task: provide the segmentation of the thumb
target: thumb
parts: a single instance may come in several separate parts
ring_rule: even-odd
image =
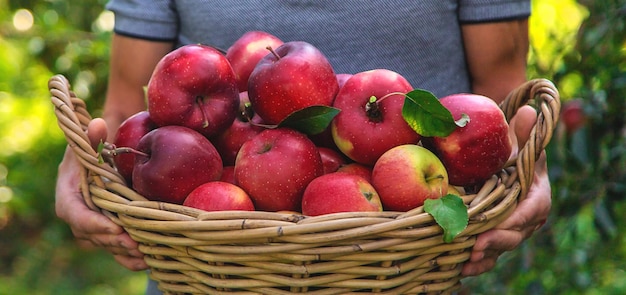
[[[106,141],[108,133],[107,125],[105,120],[101,118],[93,118],[89,123],[87,127],[87,135],[89,139],[91,145],[94,150],[97,150],[100,143]]]
[[[531,131],[536,122],[537,116],[537,111],[532,107],[527,105],[518,109],[518,110],[511,123],[517,139],[518,147],[521,149],[526,143],[530,136]]]

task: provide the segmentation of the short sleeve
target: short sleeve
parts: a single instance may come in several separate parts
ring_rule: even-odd
[[[114,29],[115,33],[135,38],[158,41],[176,41],[179,28],[178,14],[172,0],[111,0],[107,3],[106,8],[114,13],[115,17],[115,24]]]
[[[461,0],[459,3],[459,19],[460,23],[476,23],[495,22],[516,19],[520,19],[529,17],[531,12],[531,0]]]

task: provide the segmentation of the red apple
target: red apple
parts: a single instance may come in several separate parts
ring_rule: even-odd
[[[384,69],[376,69],[355,74],[347,80],[335,98],[333,106],[341,110],[335,117],[331,123],[332,135],[337,146],[345,155],[357,162],[367,165],[373,165],[380,155],[391,148],[402,144],[417,143],[421,137],[407,124],[402,115],[402,111],[406,93],[410,92],[413,88],[406,79],[396,72]]]
[[[335,150],[339,152],[339,150],[336,145],[332,136],[332,132],[329,124],[328,127],[321,132],[316,134],[309,134],[308,137],[314,142],[316,146],[321,147],[323,147]]]
[[[228,60],[217,50],[211,47],[198,44],[193,44],[180,47],[165,55],[157,64],[148,83],[147,90],[148,109],[151,118],[158,126],[173,125],[182,125],[195,130],[209,138],[223,131],[231,125],[237,113],[239,102],[239,93],[237,89],[235,76]]]
[[[321,158],[317,148],[305,135],[289,128],[266,129],[250,140],[243,144],[235,162],[235,182],[246,191],[253,201],[257,210],[268,211],[299,211],[303,192],[310,181],[323,174],[323,167]]]
[[[583,108],[583,101],[580,99],[573,99],[563,103],[560,114],[560,120],[563,124],[567,133],[572,134],[586,124],[587,118]]]
[[[448,188],[448,174],[443,164],[434,153],[424,147],[413,144],[407,144],[394,147],[383,154],[374,165],[371,178],[372,184],[378,193],[385,210],[404,212],[423,205],[425,200],[439,198],[447,194]]]
[[[278,48],[284,42],[277,37],[267,32],[261,31],[249,31],[245,33],[228,48],[225,56],[229,60],[235,74],[237,81],[237,85],[240,92],[247,91],[249,77],[254,68],[261,58],[270,53],[266,47]]]
[[[344,212],[359,212],[382,211],[381,201],[378,194],[372,185],[362,177],[352,174],[340,172],[334,172],[319,177],[311,181],[305,189],[302,200],[302,214],[310,216],[314,216],[333,213]]]
[[[135,165],[132,176],[133,187],[138,193],[151,200],[182,204],[187,195],[194,189],[201,184],[219,179],[222,173],[223,167],[221,159],[217,151],[208,139],[196,131],[182,126],[164,126],[151,131],[141,138],[137,146],[137,151],[144,154],[135,155]]]
[[[343,154],[333,149],[328,148],[324,147],[317,147],[320,154],[323,165],[323,170],[325,174],[337,171],[340,167],[346,163],[346,159]]]
[[[240,92],[240,101],[239,112],[232,124],[224,131],[212,138],[211,141],[220,154],[224,165],[234,165],[237,154],[244,142],[252,138],[265,129],[264,128],[254,124],[262,123],[261,118],[253,112],[248,99],[247,92]]]
[[[454,119],[459,120],[463,114],[469,115],[469,122],[463,127],[459,127],[446,137],[440,137],[424,138],[423,143],[437,155],[444,164],[448,172],[450,184],[460,186],[468,186],[480,184],[502,169],[511,154],[512,146],[508,133],[508,123],[503,113],[497,104],[489,98],[481,95],[471,94],[454,94],[440,99],[442,105],[450,111]]]
[[[207,211],[222,211],[231,210],[254,211],[255,209],[252,201],[244,190],[237,186],[231,183],[219,181],[212,181],[201,185],[191,191],[184,201],[183,205]]]
[[[141,111],[128,118],[121,123],[116,132],[113,143],[117,149],[124,148],[136,149],[140,139],[146,134],[157,127],[155,123],[151,120],[147,111]],[[132,183],[132,172],[134,167],[135,153],[129,152],[117,152],[113,159],[119,173],[122,175],[129,185]]]
[[[330,63],[320,50],[308,43],[301,41],[289,41],[278,47],[259,61],[250,75],[248,83],[248,91],[250,100],[254,109],[267,124],[277,124],[293,112],[315,105],[331,105],[339,87],[334,71]]]
[[[337,170],[337,172],[343,172],[358,175],[364,178],[369,182],[371,182],[372,167],[357,163],[353,162],[354,163],[350,163],[340,166]]]

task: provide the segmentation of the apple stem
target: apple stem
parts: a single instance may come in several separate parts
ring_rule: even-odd
[[[115,147],[114,145],[110,143],[104,142],[101,140],[99,145],[98,146],[98,152],[97,150],[99,163],[104,163],[104,161],[106,161],[110,164],[112,164],[115,153],[114,151]]]
[[[240,117],[242,121],[247,122],[252,122],[252,118],[254,117],[254,111],[250,102],[246,102],[242,108],[240,108]]]
[[[396,92],[392,92],[385,95],[379,99],[375,96],[371,96],[368,102],[365,107],[366,114],[371,121],[377,123],[382,122],[383,118],[382,117],[382,113],[380,109],[379,104],[385,99],[393,95],[401,95],[406,97],[406,93]]]
[[[365,107],[366,114],[370,121],[377,123],[381,122],[383,118],[382,117],[382,113],[379,107],[378,102],[379,101],[375,96],[371,96],[368,102]]]
[[[268,129],[275,129],[279,127],[279,125],[267,124],[256,123],[252,121],[249,121],[250,124],[256,127],[258,127]]]
[[[400,95],[404,97],[408,96],[404,93],[400,92],[391,92],[378,99],[378,101],[379,103],[385,99],[391,96],[396,95]]]
[[[138,150],[128,147],[121,147],[117,148],[117,147],[111,150],[113,156],[125,153],[131,153],[142,156],[149,157],[149,154],[147,154]]]
[[[202,128],[206,128],[209,126],[208,117],[203,106],[203,97],[201,96],[197,96],[196,99],[197,103],[199,104],[202,115],[203,121]]]
[[[266,49],[270,51],[276,58],[278,60],[282,59],[281,58],[273,49],[271,46],[267,46]]]

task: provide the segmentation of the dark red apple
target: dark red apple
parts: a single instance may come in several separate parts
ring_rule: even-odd
[[[250,100],[254,109],[267,124],[277,124],[293,112],[315,105],[321,105],[330,106],[338,90],[338,83],[332,66],[323,53],[311,44],[303,41],[290,41],[274,49],[271,54],[267,55],[260,60],[250,75],[248,82],[248,92]]]
[[[270,53],[266,47],[278,48],[284,42],[277,37],[267,32],[261,31],[249,31],[245,33],[228,48],[225,56],[229,60],[235,74],[238,88],[240,92],[247,91],[249,77],[254,68],[261,58]]]
[[[211,137],[222,132],[231,125],[237,113],[239,102],[239,92],[237,88],[235,76],[229,62],[222,53],[211,47],[198,44],[193,44],[180,47],[165,55],[157,64],[148,83],[147,90],[148,109],[151,118],[158,126],[173,125],[181,125],[195,130],[207,137]]]
[[[322,147],[317,147],[320,154],[323,165],[324,174],[325,174],[337,171],[342,165],[346,164],[346,160],[345,156],[336,150],[330,148]]]
[[[333,106],[341,110],[335,117],[331,124],[332,135],[337,147],[346,155],[354,161],[367,165],[373,165],[380,155],[391,148],[399,145],[419,142],[420,137],[406,122],[402,115],[402,110],[406,94],[414,89],[405,78],[398,73],[385,69],[376,69],[358,73],[349,78],[336,96]]]
[[[221,159],[217,151],[208,139],[198,132],[186,127],[173,125],[160,127],[151,131],[141,138],[137,146],[137,151],[144,154],[135,155],[135,165],[132,176],[133,187],[138,193],[151,200],[182,204],[187,195],[194,189],[201,184],[219,179],[222,173],[223,167]]]
[[[261,118],[253,112],[248,99],[247,92],[240,92],[240,100],[239,113],[231,125],[224,131],[212,138],[211,141],[220,154],[224,165],[234,165],[237,154],[244,142],[252,138],[265,129],[256,124],[261,124],[262,122]]]
[[[155,123],[151,120],[147,111],[141,111],[123,121],[116,132],[113,143],[118,151],[122,148],[136,149],[138,143],[143,136],[157,127]],[[135,153],[129,151],[127,152],[121,151],[116,153],[113,159],[116,166],[117,170],[124,178],[131,187],[132,181],[132,172],[134,167]]]
[[[311,180],[323,174],[323,164],[317,148],[310,139],[303,134],[288,128],[280,128],[276,129],[267,129],[243,144],[235,162],[235,183],[245,190],[252,199],[257,210],[268,211],[299,211],[304,190]]]
[[[338,172],[334,172],[319,177],[311,181],[305,189],[302,200],[302,214],[310,216],[316,216],[326,214],[342,212],[372,212],[382,211],[382,205],[378,194],[372,185],[362,177],[353,174]]]
[[[502,169],[504,165],[511,155],[512,147],[508,132],[509,126],[503,113],[497,104],[490,98],[475,94],[453,94],[440,99],[441,104],[450,111],[454,119],[459,120],[463,114],[469,115],[469,122],[463,127],[457,127],[452,133],[445,137],[434,137],[424,138],[422,142],[438,156],[444,164],[447,170],[450,184],[458,186],[468,186],[480,184]]]
[[[309,134],[308,137],[314,142],[316,146],[321,147],[329,148],[330,149],[340,152],[336,145],[332,136],[332,132],[330,127],[330,123],[327,128],[322,131],[322,132],[314,134]]]
[[[585,125],[587,121],[587,117],[584,111],[583,105],[583,101],[580,99],[573,99],[563,103],[560,114],[560,121],[564,125],[566,130],[569,135],[573,133]]]

